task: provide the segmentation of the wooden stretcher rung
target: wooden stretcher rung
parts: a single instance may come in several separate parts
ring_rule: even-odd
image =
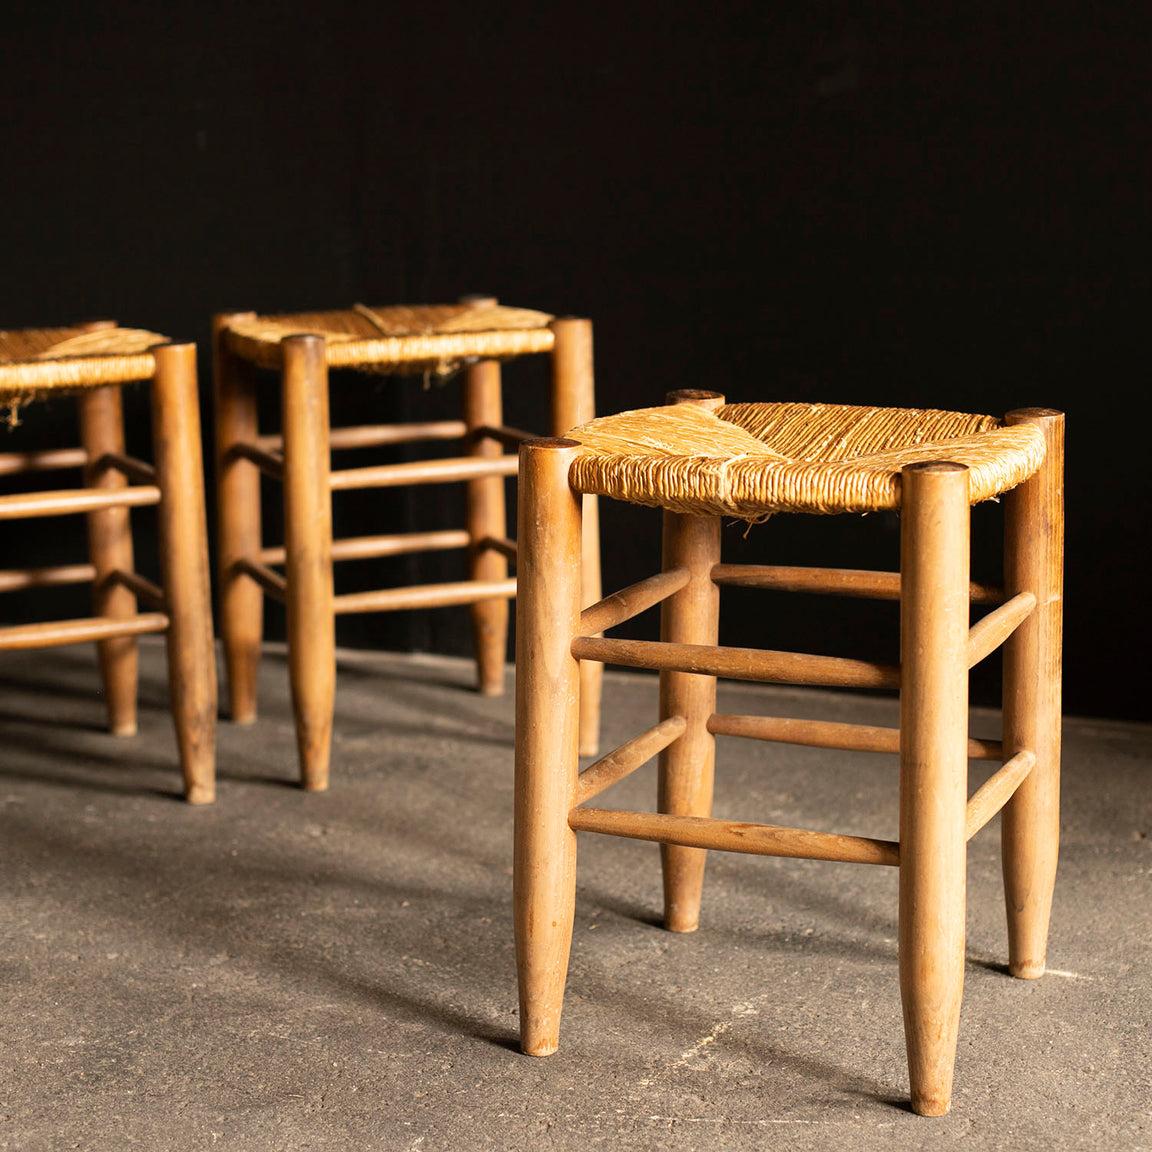
[[[567,821],[573,830],[700,848],[760,855],[895,866],[899,866],[899,846],[897,842],[761,824],[732,822],[709,818],[603,809],[573,808]]]
[[[284,463],[282,455],[277,451],[267,451],[253,444],[247,443],[233,445],[229,453],[230,457],[246,459],[257,466],[261,473],[277,481],[282,481],[284,474]]]
[[[517,473],[518,457],[510,455],[495,457],[456,457],[331,471],[330,486],[333,491],[458,482],[492,476],[511,476]]]
[[[266,565],[258,562],[246,559],[241,559],[235,563],[235,570],[248,576],[261,586],[264,592],[281,602],[286,601],[287,591],[287,581],[282,575]]]
[[[86,450],[80,446],[74,448],[52,449],[0,454],[0,476],[43,471],[63,470],[71,468],[81,468],[85,466],[88,458]]]
[[[121,619],[99,617],[43,622],[0,628],[0,650],[34,649],[83,643],[167,631],[169,618],[161,613],[147,613]]]
[[[677,671],[742,680],[808,685],[868,688],[899,688],[899,667],[843,658],[766,650],[581,636],[572,641],[571,652],[578,659],[662,671]]]
[[[489,550],[497,552],[513,563],[517,560],[518,552],[516,541],[503,537],[487,536],[476,542],[475,548],[481,552]]]
[[[113,471],[118,472],[132,482],[139,484],[154,484],[156,480],[156,473],[153,465],[143,460],[125,454],[115,453],[106,453],[99,457],[92,466],[96,472]]]
[[[684,717],[677,716],[668,718],[602,757],[582,772],[578,779],[575,801],[577,805],[585,803],[628,776],[670,745],[683,734],[687,726]]]
[[[133,571],[117,570],[108,574],[106,578],[109,583],[116,583],[130,590],[141,600],[150,607],[158,611],[164,611],[166,606],[166,599],[163,589],[141,575]]]
[[[794,592],[899,601],[901,593],[901,577],[899,572],[812,567],[729,564],[716,564],[712,570],[712,580],[721,585],[763,588]],[[974,604],[1000,604],[1003,600],[1003,590],[995,586],[972,582],[970,586],[970,598]]]
[[[675,568],[655,574],[614,593],[587,608],[581,613],[580,627],[583,632],[594,634],[609,630],[631,619],[668,598],[687,584],[690,576],[686,568]]]
[[[115,507],[139,507],[159,504],[160,488],[150,485],[102,489],[73,489],[22,493],[0,497],[0,520],[24,519],[84,513]]]
[[[394,611],[470,604],[492,599],[509,599],[515,597],[517,581],[513,578],[493,581],[468,581],[408,586],[339,595],[334,598],[334,609],[337,614]]]
[[[804,719],[726,714],[717,713],[710,717],[706,728],[713,734],[823,748],[886,753],[898,753],[900,749],[900,730],[894,728]],[[1003,756],[1001,742],[970,738],[968,742],[968,758],[983,760],[1000,760]]]
[[[346,538],[332,541],[332,560],[337,561],[365,559],[425,552],[446,551],[470,546],[471,539],[467,531],[462,529]],[[261,549],[258,556],[263,564],[280,565],[286,561],[286,551],[284,545]]]
[[[973,667],[1002,645],[1033,611],[1036,605],[1036,597],[1030,592],[1022,592],[1008,600],[981,619],[970,629],[968,641],[968,667]]]
[[[490,439],[499,443],[506,449],[518,450],[519,446],[523,441],[534,438],[534,433],[513,427],[502,425],[488,425],[475,428],[472,432],[473,437],[477,439]]]
[[[332,450],[347,450],[413,443],[462,439],[467,433],[467,425],[459,420],[418,423],[346,426],[329,429],[329,445]],[[277,434],[259,436],[256,440],[257,446],[266,451],[282,452],[284,438]]]
[[[1013,756],[973,794],[967,803],[965,824],[966,838],[970,840],[1004,807],[1035,766],[1036,758],[1033,752],[1026,749]]]
[[[95,567],[91,564],[70,565],[24,569],[0,570],[0,593],[8,592],[32,588],[63,586],[84,583],[95,579]]]

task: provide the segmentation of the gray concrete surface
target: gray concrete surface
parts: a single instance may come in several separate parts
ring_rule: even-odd
[[[1067,722],[1064,846],[1048,977],[1030,984],[1004,976],[1005,940],[995,824],[971,844],[967,983],[952,1116],[931,1122],[908,1113],[896,963],[895,870],[714,854],[709,866],[704,926],[695,936],[672,936],[656,926],[660,888],[656,847],[592,836],[582,837],[577,921],[561,1053],[541,1062],[515,1053],[516,1005],[510,912],[511,699],[485,700],[469,691],[470,667],[461,662],[348,653],[340,664],[333,791],[321,797],[297,791],[283,656],[265,660],[262,719],[254,728],[220,727],[220,802],[201,811],[177,803],[174,745],[164,705],[162,649],[147,644],[143,662],[141,736],[119,741],[103,733],[93,655],[83,649],[5,656],[0,666],[0,975],[5,1007],[0,1035],[0,1147],[7,1149],[633,1149],[1150,1148],[1150,942],[1152,728],[1078,720]],[[894,837],[896,772],[893,757],[830,753],[726,740],[720,747],[718,814]],[[892,702],[736,685],[722,690],[727,708],[891,723]],[[653,681],[615,674],[607,694],[606,740],[620,743],[653,715]],[[619,801],[637,807],[651,800],[654,768],[622,785]],[[973,731],[993,735],[997,717],[978,713]]]

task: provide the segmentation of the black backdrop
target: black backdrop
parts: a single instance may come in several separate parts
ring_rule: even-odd
[[[814,399],[1002,411],[1030,404],[1068,412],[1067,711],[1145,719],[1149,479],[1144,348],[1149,298],[1147,31],[1111,9],[1036,16],[1013,4],[952,18],[937,9],[751,3],[571,5],[114,3],[82,6],[8,1],[0,43],[1,325],[15,327],[105,316],[206,344],[210,312],[449,300],[468,292],[596,320],[600,411],[653,404],[671,387],[712,387],[735,399]],[[724,626],[725,641],[893,658],[893,607],[731,593]],[[786,519],[725,534],[732,558],[895,567],[896,521],[878,518]],[[337,531],[348,534],[458,522],[460,493],[427,489],[338,497]],[[341,644],[467,652],[467,614],[448,611],[343,620]],[[353,376],[335,380],[334,416],[385,420],[451,410],[457,391]],[[611,586],[647,575],[658,559],[657,517],[617,506],[605,510],[605,572]],[[5,527],[2,566],[77,557],[79,524],[62,521]],[[342,569],[342,588],[451,577],[461,560],[443,556]],[[544,367],[525,363],[507,369],[509,422],[544,426]],[[11,446],[71,437],[74,406],[62,400],[28,413]],[[8,618],[85,610],[80,590],[8,598]],[[976,511],[976,573],[994,578],[1000,518],[993,507]],[[132,436],[143,448],[147,406],[131,400]],[[976,678],[977,699],[995,700],[995,669]],[[140,554],[152,553],[154,524],[141,514]],[[283,634],[279,610],[270,609],[269,635]]]

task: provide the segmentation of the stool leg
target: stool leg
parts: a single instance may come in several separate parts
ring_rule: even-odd
[[[967,469],[962,465],[934,462],[907,466],[902,473],[901,551],[901,680],[899,966],[913,1110],[922,1115],[939,1116],[949,1109],[964,976],[968,693],[969,515]]]
[[[335,694],[335,633],[327,366],[324,338],[300,335],[282,341],[283,369],[284,482],[289,669],[302,778],[305,789],[318,792],[327,789]]]
[[[93,588],[94,611],[97,615],[117,619],[132,618],[138,610],[133,591],[109,579],[114,571],[133,571],[134,562],[129,508],[109,508],[88,514],[89,555],[96,572]],[[129,482],[119,471],[99,467],[100,458],[109,453],[125,453],[121,387],[109,386],[79,394],[81,440],[88,457],[84,480],[90,487],[123,489]],[[114,735],[135,735],[137,724],[138,648],[136,637],[121,637],[96,643],[110,729]]]
[[[1027,589],[1035,594],[1038,607],[1007,641],[1004,650],[1004,750],[1006,757],[1026,748],[1036,753],[1036,765],[1003,810],[1001,836],[1009,937],[1009,965],[1012,975],[1033,980],[1045,972],[1048,929],[1059,851],[1059,797],[1061,718],[1064,415],[1050,410],[1034,409],[1009,413],[1006,424],[1034,423],[1043,430],[1047,443],[1046,460],[1038,473],[1006,496],[1005,591],[1009,597]]]
[[[195,345],[165,345],[155,349],[156,370],[152,392],[153,431],[156,473],[161,495],[159,508],[160,556],[169,625],[167,639],[170,696],[184,778],[186,799],[195,805],[213,802],[215,791],[216,668],[213,635]]]
[[[261,547],[260,473],[255,464],[235,454],[238,446],[254,443],[258,434],[257,396],[253,368],[230,352],[222,334],[226,323],[245,314],[218,315],[214,321],[214,368],[217,465],[219,606],[230,717],[236,723],[253,723],[257,713],[257,680],[263,632],[263,591],[251,577],[236,570],[240,560],[256,560]]]
[[[555,339],[553,358],[552,405],[553,435],[561,437],[573,428],[595,418],[595,401],[592,324],[590,320],[577,318],[560,318],[552,323]],[[580,663],[581,690],[580,699],[580,754],[584,756],[596,755],[599,747],[603,665],[592,660]],[[582,584],[582,608],[595,603],[602,597],[598,502],[595,496],[583,495],[583,533],[581,554]]]
[[[504,482],[502,477],[494,476],[468,481],[467,492],[471,579],[484,581],[506,579],[508,570],[506,557],[486,545],[486,541],[507,536]],[[497,361],[483,361],[468,367],[463,384],[464,418],[469,430],[469,451],[473,456],[490,457],[502,455],[501,445],[492,439],[477,435],[478,428],[502,425],[501,370]],[[484,695],[497,696],[503,694],[509,617],[508,600],[493,599],[471,605],[479,689]]]
[[[576,835],[568,825],[578,774],[580,672],[570,648],[579,626],[580,600],[581,501],[567,483],[576,444],[562,440],[533,440],[521,446],[518,545],[519,589],[517,603],[514,888],[514,918],[520,1002],[521,1048],[530,1055],[547,1056],[557,1049],[575,906]]]
[[[659,811],[677,815],[710,816],[712,805],[715,739],[706,726],[716,707],[716,678],[678,672],[660,673],[660,719],[682,716],[688,724],[684,733],[661,753],[659,760]],[[663,524],[663,570],[685,567],[691,575],[688,583],[661,605],[661,641],[714,646],[718,643],[719,588],[711,579],[712,566],[720,561],[720,518],[665,512]],[[665,844],[660,846],[663,868],[665,925],[670,931],[693,932],[698,926],[707,850],[702,849]]]

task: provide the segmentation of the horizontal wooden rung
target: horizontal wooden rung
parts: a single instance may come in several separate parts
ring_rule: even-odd
[[[996,813],[1002,809],[1035,766],[1036,758],[1032,751],[1024,750],[1013,756],[972,795],[967,804],[965,826],[966,836],[969,840],[988,823]]]
[[[467,531],[462,529],[346,538],[332,541],[332,560],[337,561],[365,559],[425,552],[446,551],[469,546],[471,539]],[[285,563],[286,551],[283,545],[261,549],[258,555],[261,563],[278,565]]]
[[[900,731],[896,728],[792,718],[723,714],[717,713],[710,717],[707,727],[713,734],[823,748],[888,753],[898,753],[900,749]],[[1003,756],[1000,741],[968,739],[968,755],[970,759],[999,760]]]
[[[582,804],[593,798],[629,775],[671,744],[687,729],[684,717],[676,716],[668,718],[599,759],[580,774],[577,785],[575,804]]]
[[[132,487],[100,489],[73,489],[22,493],[0,497],[0,520],[23,519],[90,512],[113,507],[138,507],[159,504],[160,492],[156,486],[136,486]]]
[[[330,487],[334,491],[457,482],[490,476],[509,476],[517,474],[518,458],[512,455],[495,457],[459,457],[401,463],[331,471]]]
[[[329,445],[332,450],[348,450],[400,444],[461,439],[467,434],[467,426],[462,420],[418,422],[400,424],[361,425],[331,428],[329,434]],[[282,435],[264,435],[257,438],[256,442],[259,447],[267,451],[282,451]]]
[[[95,567],[89,563],[72,565],[10,570],[0,570],[0,593],[33,588],[73,585],[95,580]]]
[[[516,596],[516,579],[510,578],[496,581],[469,581],[409,586],[340,595],[334,598],[334,609],[337,614],[392,611],[462,605],[493,599],[510,599]]]
[[[727,564],[717,564],[712,569],[712,581],[722,585],[767,588],[784,591],[874,599],[899,600],[901,593],[901,578],[898,572],[809,567]],[[970,598],[973,603],[1001,603],[1004,592],[999,587],[973,582],[970,586]]]
[[[161,613],[148,613],[120,619],[100,617],[43,622],[0,628],[0,650],[34,649],[90,642],[167,631],[169,618]]]
[[[87,463],[88,456],[85,449],[78,447],[0,454],[0,476],[42,471],[49,471],[84,467]]]
[[[968,646],[968,667],[972,667],[984,659],[1007,640],[1015,630],[1032,612],[1036,605],[1036,597],[1030,592],[1022,592],[989,613],[975,624],[969,631]]]
[[[577,659],[662,671],[677,671],[742,680],[808,685],[868,688],[898,688],[900,676],[898,667],[843,658],[777,651],[580,636],[573,641],[571,651]]]
[[[678,568],[658,573],[612,594],[581,612],[580,625],[581,630],[590,634],[603,632],[631,619],[666,599],[688,583],[689,575],[687,569]]]
[[[600,809],[574,808],[569,814],[569,826],[575,830],[692,847],[760,855],[899,866],[899,846],[896,842],[761,824],[729,822],[710,818]]]

